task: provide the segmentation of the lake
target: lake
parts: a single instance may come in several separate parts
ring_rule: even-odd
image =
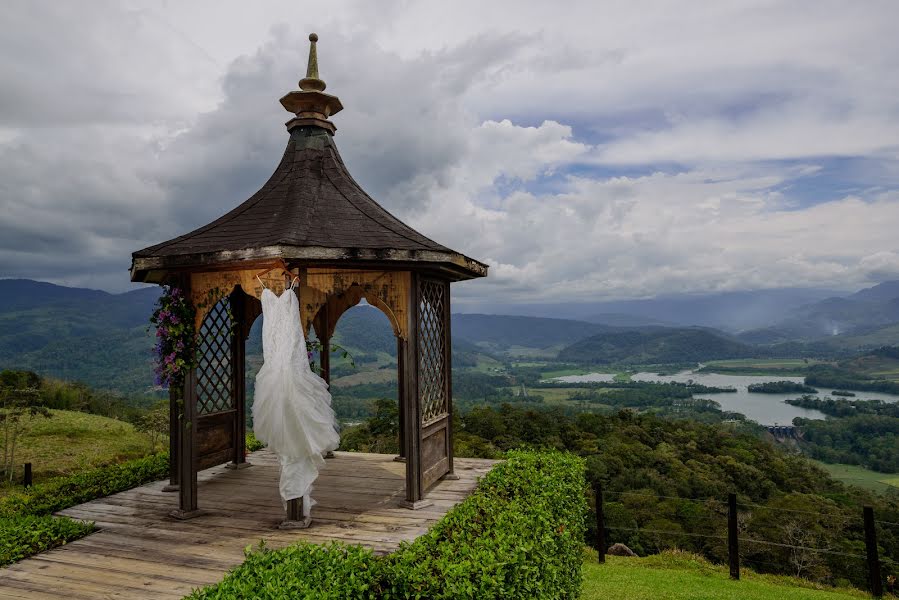
[[[763,425],[792,424],[793,418],[824,419],[825,415],[819,411],[789,405],[783,400],[800,397],[799,393],[777,394],[750,393],[747,388],[751,384],[775,381],[788,381],[801,383],[805,380],[801,377],[749,375],[737,375],[710,373],[698,373],[689,370],[671,375],[660,375],[653,373],[643,372],[632,375],[634,381],[661,382],[679,382],[684,383],[690,380],[700,385],[719,387],[731,387],[736,389],[736,393],[695,394],[696,398],[710,399],[719,403],[724,411],[738,412]],[[574,375],[555,378],[554,380],[567,383],[588,382],[612,382],[615,375],[606,373],[592,373],[585,375]],[[877,399],[889,402],[899,402],[899,396],[885,393],[855,391],[857,397],[848,399]],[[819,388],[818,397],[831,397],[832,388]]]

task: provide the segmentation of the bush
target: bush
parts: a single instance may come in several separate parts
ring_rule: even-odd
[[[90,500],[108,495],[167,477],[169,472],[168,453],[162,453],[118,464],[89,470],[78,474],[57,478],[35,485],[24,491],[12,493],[0,501],[0,517],[12,517],[30,515],[46,515]]]
[[[64,544],[70,541],[84,536],[93,531],[94,524],[77,521],[67,518],[57,518],[49,516],[35,516],[31,515],[10,518],[0,518],[0,566],[6,565],[35,554]]]
[[[372,588],[381,577],[383,565],[371,551],[360,546],[349,546],[335,542],[324,545],[302,542],[277,551],[268,550],[262,541],[257,548],[248,547],[245,552],[246,560],[242,565],[232,571],[218,584],[194,591],[188,598],[195,600],[206,600],[235,598],[278,599],[284,598],[336,600],[372,598],[375,592]]]
[[[390,597],[411,598],[577,598],[580,590],[586,506],[584,462],[574,455],[556,452],[512,451],[506,462],[494,468],[481,482],[473,495],[453,510],[426,534],[390,557]]]
[[[573,455],[554,452],[513,451],[481,481],[474,494],[454,508],[425,535],[386,557],[377,557],[364,548],[333,544],[319,546],[303,543],[277,551],[248,550],[246,562],[229,573],[221,583],[195,591],[191,598],[197,600],[251,598],[573,598],[579,596],[586,507],[584,461]]]

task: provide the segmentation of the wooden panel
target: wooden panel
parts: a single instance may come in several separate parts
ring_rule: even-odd
[[[234,422],[238,411],[229,411],[222,413],[199,417],[197,425],[197,452],[200,457],[223,450],[227,448],[232,448],[234,444]]]
[[[447,435],[448,429],[445,419],[434,428],[429,431],[423,431],[421,448],[424,471],[422,475],[422,487],[426,490],[449,470]]]

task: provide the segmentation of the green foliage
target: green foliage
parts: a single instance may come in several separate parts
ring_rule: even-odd
[[[246,433],[245,443],[247,452],[252,452],[257,451],[265,447],[265,445],[255,437],[254,433],[248,430]]]
[[[813,394],[818,393],[817,389],[808,385],[789,381],[774,381],[751,384],[747,388],[749,392],[754,393],[778,394],[789,393],[798,393]]]
[[[810,367],[805,378],[805,383],[810,386],[879,392],[894,394],[899,394],[899,383],[883,379],[873,378],[857,371],[825,364],[818,364]]]
[[[215,600],[252,598],[256,600],[307,599],[335,600],[377,598],[377,586],[383,572],[383,563],[366,548],[336,543],[318,545],[302,542],[277,551],[271,551],[261,542],[257,548],[248,547],[245,552],[246,558],[244,563],[230,572],[220,583],[196,590],[188,598],[195,600]]]
[[[47,408],[42,405],[39,390],[33,384],[31,373],[21,373],[19,377],[10,377],[10,371],[4,371],[0,387],[0,432],[2,436],[3,456],[2,471],[6,480],[12,482],[16,465],[15,454],[19,437],[26,428],[27,422],[37,417],[49,418],[51,414]]]
[[[601,364],[651,364],[696,362],[714,359],[742,358],[763,355],[764,350],[741,343],[705,329],[697,328],[647,328],[645,329],[605,332],[576,342],[560,351],[558,357],[560,361],[578,363]]]
[[[93,531],[94,527],[93,523],[87,523],[65,518],[29,515],[17,517],[0,517],[0,567],[38,553],[61,545],[84,536]]]
[[[838,417],[848,417],[866,414],[870,414],[895,417],[899,418],[899,402],[887,402],[880,400],[848,400],[844,398],[821,398],[804,394],[801,398],[784,400],[789,404],[805,408],[818,410],[829,416]],[[854,397],[853,393],[848,397]]]
[[[474,494],[453,510],[426,534],[390,557],[389,578],[386,587],[389,597],[412,598],[577,598],[580,592],[585,506],[583,462],[572,454],[516,451],[509,453],[506,462],[497,466],[482,480]]]
[[[369,550],[335,543],[323,546],[302,543],[272,552],[261,545],[257,550],[248,549],[246,562],[229,573],[222,582],[194,592],[189,598],[200,600],[248,598],[268,599],[293,598],[473,598],[577,598],[580,591],[585,506],[583,461],[571,455],[553,452],[521,452],[515,452],[482,479],[475,493],[453,509],[426,534],[387,557],[375,557]]]
[[[28,515],[47,515],[83,502],[108,495],[167,477],[169,472],[168,453],[161,453],[119,464],[89,470],[78,474],[54,479],[31,487],[26,490],[12,493],[0,500],[0,517],[10,517]]]
[[[827,462],[860,465],[873,470],[888,473],[899,473],[899,418],[891,416],[872,414],[859,414],[861,415],[836,419],[818,420],[797,418],[792,422],[802,430],[801,447],[809,456]]]

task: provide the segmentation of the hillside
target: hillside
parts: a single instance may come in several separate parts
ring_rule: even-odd
[[[563,319],[500,315],[473,314],[454,314],[452,318],[453,336],[490,348],[505,349],[515,346],[544,349],[560,345],[566,345],[594,334],[607,331],[613,331],[615,328],[602,324]]]
[[[0,367],[35,370],[43,375],[66,379],[78,379],[94,387],[144,393],[152,390],[151,338],[145,329],[158,293],[158,288],[148,288],[122,294],[109,294],[101,291],[70,288],[26,280],[0,280]]]
[[[846,348],[899,343],[896,327],[899,322],[899,281],[888,281],[844,297],[832,297],[791,309],[771,326],[746,331],[740,335],[741,340],[752,343],[774,343],[792,340],[822,340],[836,347]]]
[[[734,581],[729,578],[727,567],[710,563],[698,556],[682,552],[671,551],[642,558],[609,556],[605,565],[591,559],[585,562],[582,600],[656,600],[662,598],[669,600],[780,600],[784,598],[799,600],[835,600],[870,597],[861,591],[849,588],[835,589],[820,585],[815,585],[806,580],[782,576],[760,575],[746,569],[741,569],[741,581]]]
[[[576,342],[559,351],[559,361],[594,364],[654,364],[691,363],[714,359],[753,357],[759,354],[758,349],[702,328],[652,328],[601,333]]]
[[[18,441],[18,447],[15,454],[17,464],[32,463],[35,483],[54,476],[70,474],[86,469],[144,456],[150,452],[150,439],[146,434],[135,431],[133,424],[89,413],[61,410],[51,410],[51,418],[36,418],[28,422]],[[164,440],[157,450],[168,442]]]

